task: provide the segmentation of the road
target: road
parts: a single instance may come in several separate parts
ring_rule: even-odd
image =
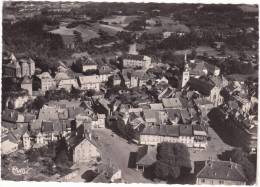
[[[147,179],[143,177],[141,172],[130,168],[128,168],[128,163],[130,152],[134,152],[137,151],[138,146],[134,144],[128,144],[127,140],[124,139],[115,134],[110,130],[108,129],[95,129],[94,131],[93,129],[93,134],[97,135],[98,137],[97,143],[102,155],[102,160],[109,163],[109,162],[114,165],[121,169],[122,173],[122,177],[126,183],[152,183],[152,181]],[[113,134],[115,135],[111,136],[112,132]]]

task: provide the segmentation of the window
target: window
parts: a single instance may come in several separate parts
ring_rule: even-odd
[[[224,182],[225,181],[221,180],[220,179],[219,184],[224,184]]]
[[[201,179],[201,182],[204,183],[205,183],[205,179]]]

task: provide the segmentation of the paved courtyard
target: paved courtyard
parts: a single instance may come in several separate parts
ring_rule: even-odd
[[[122,170],[122,176],[125,182],[130,183],[151,183],[153,182],[143,177],[141,172],[130,168],[128,168],[128,164],[130,152],[134,152],[137,151],[138,146],[135,144],[130,144],[124,139],[115,134],[109,129],[95,129],[93,132],[94,136],[98,136],[98,138],[97,143],[102,155],[102,160],[106,162],[110,163],[116,166]]]
[[[189,149],[190,151],[190,157],[193,165],[194,160],[195,161],[203,161],[208,159],[211,158],[214,160],[218,160],[218,155],[219,155],[228,150],[235,148],[225,143],[217,133],[210,127],[208,129],[209,136],[212,138],[208,141],[208,145],[206,149],[205,150],[201,150]]]

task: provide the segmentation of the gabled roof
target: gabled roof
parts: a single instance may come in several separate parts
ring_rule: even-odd
[[[165,108],[183,108],[185,103],[183,102],[185,101],[181,98],[164,98],[163,97],[162,102]]]
[[[163,106],[162,103],[151,103],[150,106],[151,109],[154,110],[163,110]]]
[[[36,76],[40,79],[52,79],[52,78],[49,72],[43,72],[43,73]]]
[[[79,76],[79,78],[80,84],[84,84],[95,83],[101,83],[101,80],[99,76],[97,75],[91,75],[87,76]]]
[[[68,110],[68,118],[72,119],[73,118],[74,119],[75,118],[77,114],[85,112],[84,111],[84,109],[80,107],[69,107]]]
[[[140,133],[143,135],[148,135],[165,136],[178,137],[179,135],[179,126],[177,125],[173,126],[169,125],[163,125],[159,126],[148,126],[144,128],[144,130]]]
[[[57,81],[62,80],[71,79],[71,77],[65,72],[57,72],[55,76],[55,80]]]
[[[31,79],[27,76],[25,76],[22,81],[21,84],[32,84],[32,79]]]
[[[204,98],[197,98],[199,99],[195,99],[194,101],[197,106],[206,105],[213,105],[213,103],[208,100]]]
[[[240,181],[244,182],[247,180],[243,171],[243,170],[242,166],[236,163],[229,161],[217,161],[207,160],[204,167],[197,175],[197,179],[198,178],[217,179],[233,181]]]
[[[157,161],[156,157],[157,153],[157,147],[147,146],[146,151],[143,153],[145,153],[144,155],[140,155],[136,163],[138,165],[149,166],[151,165]],[[139,148],[137,153],[141,152]]]
[[[54,123],[51,121],[43,121],[41,125],[41,131],[45,133],[49,133],[54,131]]]
[[[179,128],[180,132],[180,136],[193,136],[193,129],[191,125],[180,125],[180,130]]]

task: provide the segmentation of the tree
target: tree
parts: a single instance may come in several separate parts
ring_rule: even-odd
[[[55,156],[54,160],[56,164],[57,165],[63,167],[61,168],[65,167],[65,168],[70,166],[71,164],[71,162],[69,160],[69,155],[68,146],[65,138],[61,138],[57,143],[56,152],[56,158]]]
[[[85,95],[88,97],[91,97],[95,95],[95,90],[91,89],[89,91],[88,89]]]
[[[155,164],[155,168],[154,173],[156,177],[163,180],[176,179],[182,175],[190,172],[191,168],[190,157],[187,147],[183,144],[179,143],[173,143],[163,142],[158,145],[157,152],[157,160]]]
[[[80,97],[81,91],[73,86],[72,87],[72,88],[70,92],[71,97],[76,99]]]

